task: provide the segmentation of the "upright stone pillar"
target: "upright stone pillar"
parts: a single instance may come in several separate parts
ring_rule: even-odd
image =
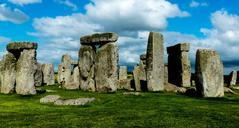
[[[127,79],[127,66],[120,66],[119,71],[119,80],[123,80]]]
[[[38,63],[37,64],[37,69],[35,75],[34,74],[35,80],[35,86],[42,86],[43,80],[43,75],[42,68],[42,64]]]
[[[92,84],[86,84],[86,86],[92,85],[94,81],[95,83],[96,91],[101,92],[113,92],[117,90],[118,78],[118,47],[116,43],[114,43],[118,40],[118,36],[114,33],[102,33],[98,34],[99,33],[91,35],[90,35],[82,37],[81,40],[80,58],[80,62],[79,64],[81,69],[80,70],[81,75],[82,73],[86,81],[92,82]],[[86,65],[84,63],[94,63],[87,67],[87,71],[82,71]],[[90,76],[90,78],[92,73],[94,78],[95,79],[86,80],[86,77]],[[96,54],[96,55],[92,62],[91,57],[94,54],[90,54],[93,52],[97,53]],[[85,50],[87,46],[87,49],[92,49],[92,51],[88,52],[84,52],[83,48]],[[94,47],[97,46],[97,49]],[[94,70],[92,69],[94,66]]]
[[[140,54],[140,58],[139,65],[134,67],[133,74],[135,86],[135,90],[138,91],[146,91],[148,90],[147,86],[146,77],[146,73],[145,69],[146,63],[146,54],[142,54],[141,56]]]
[[[168,82],[168,64],[165,64],[164,67],[164,83],[167,84]]]
[[[176,85],[180,87],[190,87],[191,83],[190,84],[191,72],[191,68],[188,53],[190,48],[190,44],[188,43],[181,43],[167,48],[168,56],[168,67],[169,83]]]
[[[1,93],[7,94],[12,93],[15,91],[16,77],[16,64],[17,60],[13,54],[11,53],[7,53],[7,54],[3,56],[3,59],[1,63],[2,63],[1,68]]]
[[[114,92],[117,90],[118,76],[118,47],[116,43],[112,42],[113,43],[108,43],[100,47],[98,51],[97,50],[95,65],[95,74],[96,86],[96,90],[100,92]]]
[[[66,54],[65,53],[62,57],[62,62],[58,67],[58,84],[59,82],[62,86],[62,87],[67,89],[67,85],[71,82],[71,73],[72,69],[71,64],[71,59],[70,55]]]
[[[43,77],[43,83],[47,85],[54,85],[55,83],[54,69],[54,65],[52,64],[44,64],[42,65]]]
[[[235,85],[236,85],[237,79],[237,71],[233,70],[235,71],[232,71],[229,75],[228,87]]]
[[[22,51],[18,61],[17,63],[16,74],[16,90],[17,94],[26,95],[32,95],[36,94],[35,85],[35,80],[34,75],[36,72],[37,67],[36,54],[36,50],[34,49],[30,49],[32,50],[24,50]]]
[[[79,55],[79,62],[80,82],[80,88],[85,91],[96,91],[95,84],[95,79],[94,81],[95,75],[95,62],[96,50],[95,46],[87,45],[82,44],[80,48]]]
[[[197,91],[202,97],[223,97],[224,95],[224,86],[223,69],[223,65],[217,52],[213,50],[199,49],[196,54],[196,64],[195,68],[196,74],[196,81],[195,79]]]
[[[150,32],[148,42],[147,50],[146,67],[147,84],[149,92],[150,91],[163,91],[164,89],[164,59],[163,61],[164,52],[163,35],[159,33],[155,32]]]
[[[119,69],[119,74],[118,87],[116,88],[121,89],[131,90],[131,84],[129,79],[128,78],[127,66],[120,66]]]

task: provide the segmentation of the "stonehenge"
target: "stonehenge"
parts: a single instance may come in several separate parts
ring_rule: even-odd
[[[116,42],[118,39],[118,35],[114,33],[96,33],[96,34],[84,36],[80,38],[81,46],[79,53],[79,58],[80,80],[80,85],[82,90],[92,91],[105,92],[114,92],[117,90],[118,78],[118,47]]]
[[[146,54],[139,55],[139,61],[132,71],[132,75],[128,73],[128,66],[119,66],[119,51],[117,42],[118,40],[118,35],[114,33],[98,33],[81,37],[80,42],[81,45],[78,54],[78,60],[73,60],[70,55],[66,54],[62,55],[61,62],[58,66],[57,83],[63,88],[67,90],[76,90],[80,89],[84,91],[101,92],[115,92],[119,89],[122,89],[130,91],[149,91],[154,92],[180,89],[185,91],[192,86],[190,81],[195,81],[197,94],[202,97],[224,97],[224,92],[223,65],[217,52],[213,50],[205,49],[199,49],[196,54],[195,75],[191,75],[191,66],[189,58],[190,43],[181,43],[167,47],[168,58],[168,62],[165,63],[164,56],[164,40],[163,35],[157,32],[149,32]],[[37,43],[27,42],[15,42],[7,44],[7,53],[5,54],[0,62],[0,92],[6,94],[15,93],[22,95],[33,95],[37,93],[37,87],[44,85],[55,85],[54,65],[49,63],[38,63],[36,58],[37,54]],[[227,85],[229,87],[236,84],[237,76],[237,70],[230,73]]]
[[[148,40],[147,50],[146,61],[146,73],[148,90],[151,91],[163,91],[164,89],[164,51],[164,42],[163,35],[159,33],[155,32],[150,32]]]
[[[217,52],[213,50],[203,49],[198,49],[196,55],[196,63],[195,68],[196,78],[195,83],[196,81],[196,88],[199,95],[203,97],[223,97],[224,95],[224,88],[223,69],[223,65]]]
[[[167,47],[168,59],[168,77],[169,83],[176,85],[180,87],[190,87],[191,69],[188,53],[189,52],[190,44],[188,43],[181,43],[173,46]]]

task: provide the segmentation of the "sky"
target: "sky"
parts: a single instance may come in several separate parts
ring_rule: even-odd
[[[0,57],[6,54],[6,44],[13,41],[29,41],[38,43],[37,58],[40,63],[54,63],[56,69],[60,62],[62,55],[67,53],[71,55],[73,59],[78,60],[78,51],[80,47],[80,37],[86,35],[98,32],[116,32],[119,36],[118,44],[119,46],[119,64],[132,67],[139,62],[139,55],[146,52],[149,31],[154,31],[162,33],[164,37],[165,57],[165,64],[167,61],[166,47],[185,42],[191,43],[190,50],[190,58],[193,70],[195,63],[195,54],[197,49],[201,48],[214,49],[219,53],[224,64],[224,72],[228,74],[231,70],[239,70],[239,0],[205,0],[0,0]]]

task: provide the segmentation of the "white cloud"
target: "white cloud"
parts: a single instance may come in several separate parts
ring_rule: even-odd
[[[36,31],[28,33],[31,35],[37,36],[43,39],[44,38],[47,43],[47,51],[45,48],[44,52],[39,52],[39,59],[49,60],[52,58],[44,57],[54,54],[54,58],[59,60],[56,61],[60,61],[60,57],[64,52],[73,54],[73,53],[77,55],[77,51],[79,47],[79,38],[84,35],[91,34],[95,32],[99,32],[112,31],[120,34],[119,42],[120,52],[120,63],[137,63],[139,59],[139,55],[145,52],[146,45],[147,43],[148,31],[155,30],[157,31],[165,29],[167,26],[167,19],[177,17],[184,17],[189,16],[189,13],[180,10],[178,6],[169,2],[165,0],[148,0],[143,2],[140,0],[130,0],[132,1],[124,0],[93,0],[85,6],[86,14],[76,13],[71,15],[65,16],[59,16],[54,18],[48,17],[39,18],[35,19],[33,25]],[[55,53],[52,53],[52,49],[59,52]]]
[[[190,4],[189,5],[191,8],[204,7],[209,5],[205,2],[203,2],[201,3],[194,0],[192,0]]]
[[[88,4],[86,7],[86,13],[87,17],[96,23],[101,24],[104,28],[104,30],[109,31],[121,32],[126,31],[137,31],[142,30],[140,31],[149,30],[156,30],[165,29],[167,26],[167,19],[169,18],[180,17],[190,16],[187,12],[183,11],[181,11],[177,5],[169,2],[165,0],[148,0],[143,2],[140,0],[104,0],[92,0],[93,3]]]
[[[63,4],[73,9],[73,10],[77,10],[78,9],[77,5],[72,2],[69,0],[56,0],[56,2],[60,2],[58,3]]]
[[[7,0],[10,2],[14,4],[20,5],[21,6],[31,4],[40,3],[43,1],[41,0]]]
[[[8,39],[10,38],[0,36],[0,44],[3,43],[7,43],[12,39]]]
[[[6,6],[6,4],[0,4],[0,21],[7,21],[12,22],[18,24],[20,24],[28,20],[29,18],[25,13],[20,10],[15,8],[16,9],[11,9],[11,8]]]

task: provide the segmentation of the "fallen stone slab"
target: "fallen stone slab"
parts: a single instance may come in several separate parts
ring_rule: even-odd
[[[62,105],[66,105],[69,106],[67,105],[81,106],[86,105],[86,104],[94,101],[96,99],[94,98],[85,98],[69,99],[64,99],[62,98],[58,95],[50,95],[46,96],[40,99],[40,103],[46,104],[47,103],[54,103],[52,104],[60,106]]]
[[[55,104],[53,105],[66,105],[69,106],[67,105],[81,106],[86,105],[86,104],[91,102],[95,100],[95,98],[78,98],[76,99],[66,99],[68,100],[63,99],[59,99],[53,103]]]
[[[61,98],[59,95],[48,95],[40,99],[40,103],[53,103],[57,101],[57,100]]]
[[[110,42],[116,42],[118,39],[118,35],[115,33],[96,33],[96,34],[84,36],[80,38],[80,39],[81,44],[89,45],[102,44]]]
[[[123,95],[132,95],[139,96],[143,94],[139,92],[138,92],[124,92]]]

